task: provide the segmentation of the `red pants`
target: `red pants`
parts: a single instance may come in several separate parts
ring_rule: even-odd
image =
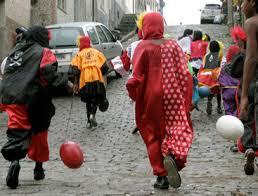
[[[140,129],[140,133],[146,145],[150,163],[152,168],[153,168],[153,174],[157,176],[167,176],[167,172],[164,166],[163,161],[164,158],[161,151],[162,140],[161,137],[158,136],[159,134],[152,131],[146,130],[144,131]]]
[[[153,174],[157,176],[167,176],[167,172],[164,166],[163,161],[164,159],[161,148],[163,140],[163,139],[161,136],[162,134],[158,132],[153,131],[152,132],[150,128],[142,129],[140,127],[140,133],[146,145],[147,150],[149,158],[150,163],[152,168],[153,168]],[[178,159],[175,160],[178,169],[179,171],[185,167],[185,161]],[[187,113],[188,122],[191,129],[193,129],[192,122],[190,117],[190,113]]]
[[[45,131],[35,134],[32,135],[29,148],[28,151],[28,157],[34,161],[37,162],[45,162],[49,160],[49,154],[48,137],[48,131]]]

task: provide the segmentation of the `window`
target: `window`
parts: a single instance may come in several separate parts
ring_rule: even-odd
[[[89,27],[87,30],[87,33],[90,38],[93,45],[95,45],[99,44],[99,41],[96,33],[93,27]]]
[[[104,31],[105,34],[108,40],[108,42],[115,42],[116,41],[111,33],[105,26],[101,26],[103,31]]]
[[[31,5],[34,6],[38,1],[39,0],[31,0]]]
[[[69,27],[70,28],[56,28],[50,29],[51,34],[50,47],[53,48],[53,49],[62,47],[63,48],[76,48],[76,41],[79,36],[83,35],[83,33],[82,29]]]
[[[57,3],[57,7],[63,10],[64,11],[66,11],[66,0],[58,0]]]
[[[205,9],[220,9],[220,5],[218,4],[206,4],[205,7]]]
[[[103,31],[100,26],[96,26],[96,29],[99,36],[101,42],[103,43],[107,43],[108,41]]]

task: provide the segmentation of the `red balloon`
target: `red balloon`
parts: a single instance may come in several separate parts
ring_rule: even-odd
[[[61,159],[66,166],[70,168],[75,169],[79,168],[82,164],[84,160],[83,152],[80,146],[76,143],[71,141],[66,141],[68,142],[63,143],[60,148],[60,155]]]

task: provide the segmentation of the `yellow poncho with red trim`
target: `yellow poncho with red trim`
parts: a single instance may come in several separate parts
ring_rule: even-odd
[[[101,70],[102,65],[106,62],[106,58],[105,57],[102,53],[97,50],[93,48],[86,48],[82,50],[73,58],[71,64],[74,66],[78,68],[81,72],[80,76],[79,87],[80,89],[84,87],[86,83],[88,83],[96,81],[104,82]]]

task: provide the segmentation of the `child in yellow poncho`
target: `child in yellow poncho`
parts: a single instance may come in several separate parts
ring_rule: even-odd
[[[75,77],[74,85],[75,84],[74,92],[78,92],[80,96],[82,101],[86,103],[87,115],[88,122],[87,123],[87,128],[91,128],[97,126],[96,118],[95,117],[98,105],[101,112],[102,111],[106,111],[108,107],[108,101],[106,98],[106,91],[103,78],[103,75],[107,73],[108,69],[105,56],[100,52],[90,46],[90,40],[89,36],[79,37],[79,44],[80,50],[78,54],[74,57],[71,63],[73,72]]]

